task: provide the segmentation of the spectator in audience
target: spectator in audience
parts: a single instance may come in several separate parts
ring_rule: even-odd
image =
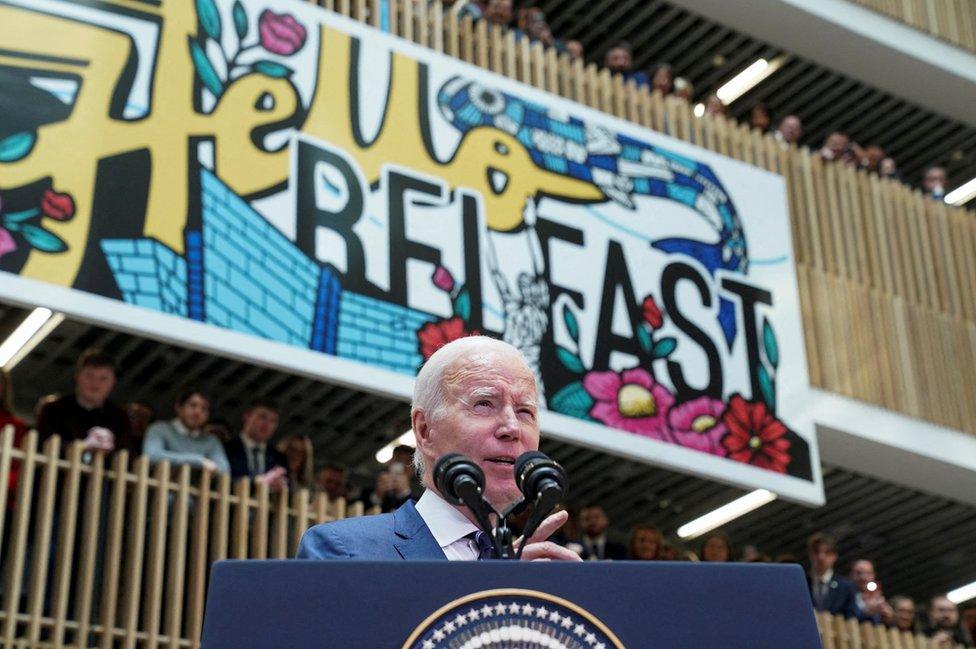
[[[658,63],[653,70],[651,78],[651,87],[652,91],[657,91],[666,96],[672,93],[674,89],[674,80],[673,71],[671,65],[667,63]]]
[[[584,57],[584,48],[582,44],[579,40],[572,39],[565,42],[564,47],[565,50],[569,55],[571,61],[582,60]]]
[[[828,135],[821,148],[817,153],[823,159],[829,161],[844,161],[850,156],[851,143],[848,135],[839,131],[833,131]]]
[[[815,610],[826,611],[833,614],[843,614],[846,618],[857,617],[856,590],[853,584],[845,578],[835,574],[834,569],[838,556],[837,543],[833,537],[823,533],[816,533],[809,538],[807,544],[811,567],[809,579],[811,594]]]
[[[866,559],[860,559],[853,562],[851,568],[850,577],[858,591],[855,599],[858,611],[858,618],[863,621],[870,621],[875,624],[886,623],[892,619],[893,611],[883,595],[882,590],[876,579],[875,569],[873,563]]]
[[[739,559],[740,562],[750,562],[754,561],[755,557],[759,556],[760,552],[758,548],[754,545],[747,545],[742,548],[742,553]]]
[[[555,38],[543,12],[540,10],[529,15],[526,26],[525,32],[531,41],[540,43],[546,47],[555,47],[560,54],[566,47]]]
[[[632,560],[658,560],[663,539],[663,535],[654,525],[642,523],[634,526],[631,532],[628,551],[628,557]]]
[[[972,646],[972,639],[966,629],[961,626],[957,605],[950,600],[944,595],[937,595],[930,600],[927,612],[927,616],[922,625],[922,631],[925,636],[931,638],[934,643],[950,646],[957,644],[961,644],[965,646]]]
[[[707,535],[701,543],[699,556],[701,561],[712,562],[727,562],[731,561],[733,556],[731,543],[728,537],[724,532],[716,531]]]
[[[230,473],[230,467],[223,447],[217,438],[206,433],[204,429],[209,413],[209,401],[202,391],[188,386],[180,392],[174,407],[177,417],[171,420],[154,422],[148,429],[143,444],[143,452],[153,464],[166,460],[175,465],[186,464],[198,469],[202,469],[223,473]]]
[[[314,485],[314,461],[312,440],[306,435],[296,434],[288,437],[278,445],[278,450],[283,453],[287,460],[286,466],[290,477],[292,489],[306,488],[311,489]]]
[[[937,200],[942,200],[946,194],[947,178],[947,170],[941,166],[931,166],[924,171],[922,186],[926,195]]]
[[[38,413],[37,426],[41,443],[53,435],[60,436],[64,445],[82,439],[87,449],[109,451],[126,449],[133,453],[139,451],[133,441],[129,419],[125,410],[108,399],[116,383],[116,366],[113,358],[101,349],[91,348],[82,353],[76,363],[74,377],[75,391],[43,406]]]
[[[627,552],[623,545],[610,541],[607,537],[606,532],[609,526],[609,520],[601,505],[589,505],[581,509],[580,516],[580,525],[583,532],[579,543],[584,547],[581,555],[584,560],[623,560],[627,558]]]
[[[962,624],[970,636],[971,640],[976,640],[976,605],[971,605],[961,610]]]
[[[483,18],[483,9],[480,3],[472,1],[462,2],[458,0],[441,0],[443,8],[452,10],[458,20],[462,19],[469,15],[475,21]]]
[[[141,448],[146,431],[154,418],[154,411],[152,407],[147,404],[140,402],[134,401],[126,404],[125,409],[128,416],[134,445]]]
[[[880,146],[874,145],[870,145],[863,149],[863,154],[859,162],[861,167],[871,173],[879,173],[881,163],[886,157],[886,153]]]
[[[342,465],[335,463],[327,463],[320,468],[316,473],[315,486],[321,491],[327,494],[329,498],[333,500],[341,498],[343,499],[347,498],[349,490],[348,483],[348,469]]]
[[[786,145],[793,144],[798,144],[803,134],[803,130],[802,121],[799,116],[791,114],[783,118],[780,122],[774,134],[775,138]]]
[[[753,106],[750,112],[750,125],[752,129],[756,129],[761,133],[765,133],[769,128],[772,122],[772,119],[768,109],[764,103],[760,102]]]
[[[710,93],[705,101],[705,114],[712,116],[724,116],[726,113],[726,106],[718,96],[716,93]]]
[[[361,498],[365,509],[379,507],[382,512],[386,513],[397,509],[413,496],[413,486],[414,466],[413,462],[414,448],[408,445],[399,445],[394,448],[392,457],[384,469],[378,474],[373,488],[365,490]]]
[[[7,371],[0,368],[0,434],[8,427],[12,427],[13,433],[13,447],[18,448],[28,429],[27,424],[13,413],[13,390],[10,376]],[[5,506],[9,509],[13,507],[15,490],[19,473],[20,461],[13,460],[8,482],[8,501]],[[4,510],[0,510],[1,517]],[[5,527],[5,534],[8,532]]]
[[[256,482],[267,484],[272,491],[278,491],[288,484],[288,464],[285,455],[269,444],[277,429],[279,421],[278,407],[268,399],[258,398],[251,401],[242,417],[242,427],[240,435],[223,446],[229,464],[231,477],[236,480],[242,477],[250,477]]]
[[[622,75],[625,82],[633,80],[637,87],[650,87],[650,81],[646,73],[642,71],[633,71],[632,50],[630,44],[624,41],[621,41],[609,49],[606,54],[604,60],[604,66],[613,73]]]
[[[898,630],[910,632],[914,633],[916,625],[916,604],[910,597],[903,595],[897,595],[889,599],[889,603],[892,609],[892,623]]]
[[[684,560],[678,547],[667,541],[662,541],[658,558],[665,561],[673,561]]]
[[[878,172],[881,177],[888,178],[900,181],[900,174],[898,171],[896,163],[894,159],[890,157],[885,157],[879,164],[879,168]]]
[[[689,103],[693,101],[694,87],[692,83],[683,77],[676,77],[673,84],[674,90],[674,95],[683,99]]]
[[[218,418],[208,420],[204,428],[207,433],[216,437],[221,443],[225,445],[232,440],[236,438],[231,425],[226,419]]]
[[[483,11],[483,18],[490,24],[502,28],[507,28],[513,25],[514,15],[513,0],[488,0]]]
[[[59,393],[50,393],[39,397],[35,403],[33,410],[33,415],[35,424],[35,428],[37,428],[37,423],[40,418],[40,414],[44,407],[51,403],[55,402],[63,396]]]

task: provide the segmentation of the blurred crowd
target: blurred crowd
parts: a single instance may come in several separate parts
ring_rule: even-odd
[[[100,349],[88,349],[77,359],[72,393],[43,395],[36,403],[34,424],[41,443],[57,434],[65,445],[79,440],[86,452],[125,450],[134,455],[146,455],[152,463],[163,461],[266,483],[270,490],[307,488],[327,495],[331,502],[360,501],[367,512],[389,512],[420,495],[411,446],[399,445],[371,479],[352,486],[348,467],[333,462],[315,463],[311,439],[303,435],[278,435],[280,409],[273,401],[257,396],[245,407],[237,429],[226,419],[211,417],[210,400],[204,390],[190,385],[180,390],[168,416],[156,418],[153,406],[135,401],[121,406],[111,399],[117,381],[114,357]],[[872,559],[854,556],[846,576],[837,570],[839,554],[837,540],[819,532],[808,539],[806,558],[782,553],[774,558],[749,545],[736,552],[728,536],[717,530],[698,539],[694,547],[670,541],[653,523],[633,525],[626,543],[613,537],[609,517],[598,503],[570,511],[570,520],[552,539],[589,560],[647,560],[727,562],[805,563],[813,608],[925,635],[946,644],[971,646],[976,627],[976,606],[961,611],[943,594],[920,603],[906,595],[885,596]],[[0,430],[13,426],[16,445],[28,431],[28,424],[14,414],[11,377],[0,370]],[[18,476],[14,462],[7,508],[14,507]]]
[[[474,20],[482,20],[492,25],[515,30],[517,38],[526,38],[565,53],[573,60],[585,59],[584,45],[578,40],[563,40],[555,36],[541,8],[532,6],[516,8],[515,0],[440,0],[445,7],[453,11],[460,17],[470,16]],[[622,75],[625,82],[633,81],[638,87],[645,87],[666,96],[673,95],[693,104],[698,96],[692,82],[678,75],[669,63],[660,63],[647,71],[634,68],[632,47],[626,42],[618,42],[607,50],[601,64],[613,73]],[[823,160],[863,169],[878,176],[902,181],[896,161],[878,144],[858,144],[849,134],[837,130],[830,133],[816,152]],[[795,114],[774,116],[765,104],[759,102],[749,110],[749,125],[762,133],[770,133],[785,146],[799,143],[804,134],[802,117]],[[925,170],[921,185],[923,192],[934,199],[942,200],[947,192],[947,169],[934,164]],[[726,115],[727,107],[715,92],[709,91],[701,101],[701,107],[696,115]]]

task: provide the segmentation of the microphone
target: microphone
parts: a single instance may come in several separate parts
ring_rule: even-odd
[[[480,499],[485,487],[485,477],[481,468],[473,461],[459,453],[451,453],[441,456],[436,462],[433,473],[434,481],[436,487],[447,501],[455,505],[467,504],[471,506],[467,501],[473,498]]]
[[[568,479],[564,470],[561,466],[543,453],[538,451],[532,451],[521,454],[516,460],[514,470],[516,483],[526,500],[534,504],[534,509],[523,530],[523,539],[516,558],[520,558],[527,541],[546,518],[562,500],[568,491]]]

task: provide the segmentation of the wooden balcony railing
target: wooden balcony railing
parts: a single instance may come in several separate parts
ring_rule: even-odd
[[[53,436],[39,450],[36,433],[31,432],[15,447],[12,426],[0,432],[0,505],[12,497],[12,507],[3,507],[0,523],[2,577],[0,597],[0,646],[6,647],[199,648],[207,580],[211,563],[226,558],[259,559],[292,557],[306,528],[316,523],[363,514],[361,503],[348,508],[343,500],[331,501],[323,494],[311,495],[308,491],[269,493],[266,485],[203,473],[192,474],[188,466],[172,467],[166,462],[151,467],[145,457],[132,459],[123,451],[107,460],[100,452],[88,459],[79,441],[63,449],[61,440]],[[825,649],[936,649],[928,639],[821,613],[817,618]],[[15,465],[20,473],[12,495],[9,490],[9,476]]]
[[[976,53],[976,5],[970,0],[851,0],[856,3],[900,21],[947,42]]]
[[[770,135],[763,135],[727,118],[695,117],[686,102],[627,84],[592,64],[588,66],[505,31],[443,12],[440,3],[389,0],[389,30],[407,39],[591,107],[783,175],[788,187],[811,384],[820,388],[976,435],[976,315],[976,219],[972,213],[928,199],[905,185],[823,161],[805,148],[783,147]],[[321,0],[317,4],[376,26],[380,17],[379,0]],[[906,0],[904,4],[929,4],[922,0]]]

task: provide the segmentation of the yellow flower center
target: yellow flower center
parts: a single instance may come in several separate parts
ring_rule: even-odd
[[[634,418],[653,416],[657,413],[657,407],[656,402],[651,392],[642,386],[634,384],[627,384],[620,389],[617,396],[618,406],[618,410],[623,417]]]
[[[694,419],[691,426],[692,430],[698,433],[705,433],[716,425],[717,421],[715,418],[709,415],[700,415]]]
[[[749,441],[749,446],[753,449],[758,449],[762,446],[762,442],[761,438],[757,436],[752,436]]]

